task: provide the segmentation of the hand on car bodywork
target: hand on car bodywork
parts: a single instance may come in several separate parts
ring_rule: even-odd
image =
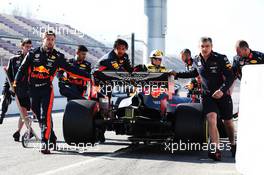
[[[215,91],[213,95],[211,96],[216,99],[220,99],[223,95],[223,92],[220,90],[216,90],[218,91]]]

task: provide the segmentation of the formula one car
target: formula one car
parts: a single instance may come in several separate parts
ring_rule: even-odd
[[[89,143],[93,144],[99,141],[99,133],[103,130],[114,131],[118,135],[128,135],[131,142],[163,142],[169,139],[176,141],[181,140],[190,142],[201,143],[207,142],[207,128],[206,119],[203,114],[201,104],[197,103],[181,103],[183,99],[175,94],[175,81],[173,76],[168,73],[133,72],[134,73],[122,72],[102,72],[109,77],[109,81],[99,82],[100,86],[91,85],[91,94],[98,94],[95,98],[91,97],[90,100],[70,100],[66,106],[63,118],[63,133],[66,143],[70,145],[82,143],[83,144]]]

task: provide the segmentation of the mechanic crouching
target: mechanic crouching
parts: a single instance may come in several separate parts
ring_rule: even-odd
[[[68,73],[63,70],[60,70],[57,75],[59,82],[60,93],[67,98],[68,101],[75,99],[85,99],[85,97],[84,96],[87,90],[87,86],[89,82],[80,78],[76,77],[71,74]],[[91,73],[91,63],[85,60],[88,50],[85,46],[81,45],[79,45],[77,49],[75,58],[74,58],[67,60],[71,66],[75,67],[78,69],[80,69],[89,73]]]

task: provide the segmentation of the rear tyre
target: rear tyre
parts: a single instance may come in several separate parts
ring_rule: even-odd
[[[82,100],[70,100],[66,106],[66,107],[63,118],[63,132],[64,138],[66,143],[70,145],[77,144],[85,144],[89,143],[94,144],[95,140],[95,134],[94,119],[97,112],[96,107],[96,102],[94,101]]]
[[[206,120],[205,116],[203,115],[202,108],[202,104],[196,103],[184,103],[178,105],[175,112],[174,129],[174,139],[177,141],[181,140],[182,141],[192,143],[202,143],[207,142],[208,136]]]

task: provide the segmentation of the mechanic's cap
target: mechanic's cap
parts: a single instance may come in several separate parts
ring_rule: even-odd
[[[149,58],[163,58],[164,55],[162,51],[160,50],[153,50],[150,54]]]

